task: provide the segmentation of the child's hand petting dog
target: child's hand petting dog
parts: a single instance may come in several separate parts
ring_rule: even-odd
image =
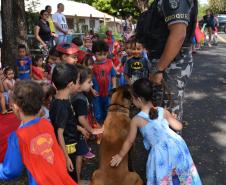
[[[121,162],[123,158],[118,154],[116,154],[116,155],[112,157],[112,159],[110,163],[111,167],[117,167]]]
[[[88,131],[86,129],[82,128],[81,131],[82,135],[87,139],[91,136],[90,135]]]
[[[100,127],[102,128],[98,128],[92,129],[92,134],[94,135],[98,135],[103,133],[104,131],[104,127]]]

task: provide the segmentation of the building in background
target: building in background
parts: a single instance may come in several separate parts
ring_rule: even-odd
[[[52,13],[55,13],[57,10],[57,4],[59,3],[63,3],[65,8],[64,11],[64,15],[66,16],[68,25],[71,32],[74,33],[85,33],[90,30],[92,29],[93,31],[98,32],[101,26],[105,25],[108,29],[113,31],[116,32],[121,32],[122,30],[122,20],[119,19],[103,12],[99,11],[95,8],[89,5],[84,3],[80,3],[72,1],[66,0],[53,0],[49,1],[43,0],[36,1],[35,7],[32,3],[35,1],[29,0],[25,2],[25,8],[27,12],[32,12],[34,13],[39,12],[44,9],[46,5],[50,5],[52,8]],[[0,18],[0,41],[2,38],[2,32],[1,15]],[[33,30],[32,26],[28,26],[30,34]],[[1,6],[1,2],[0,0],[0,4]]]

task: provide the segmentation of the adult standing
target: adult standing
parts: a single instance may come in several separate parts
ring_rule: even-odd
[[[67,41],[68,27],[66,18],[62,12],[64,12],[64,5],[61,3],[60,2],[57,6],[57,12],[52,16],[55,28],[55,29],[57,36],[57,41],[56,39],[57,44],[59,44]]]
[[[45,9],[48,13],[49,14],[48,18],[47,22],[48,21],[51,33],[51,41],[54,46],[54,41],[53,43],[55,35],[55,27],[53,21],[52,16],[51,12],[52,14],[52,7],[49,5],[48,4],[45,8]]]
[[[35,26],[34,30],[34,34],[36,39],[39,43],[42,53],[42,54],[45,59],[48,55],[49,48],[53,47],[52,46],[51,39],[51,33],[48,21],[47,22],[49,14],[48,13],[46,10],[41,10],[40,15],[40,16],[39,20]]]
[[[206,14],[203,18],[203,20],[206,25],[207,31],[208,31],[209,41],[208,45],[211,46],[212,37],[213,33],[214,30],[215,32],[215,19],[213,14],[211,10],[206,10]]]
[[[197,0],[165,0],[163,1],[155,0],[148,10],[142,14],[138,22],[136,32],[137,39],[142,43],[149,53],[149,58],[152,65],[152,74],[151,81],[157,85],[166,84],[166,86],[171,95],[163,97],[162,88],[156,87],[156,92],[155,97],[157,103],[168,108],[177,115],[178,119],[182,121],[184,96],[184,90],[192,71],[193,61],[191,51],[191,40],[194,33],[198,9],[198,4]]]

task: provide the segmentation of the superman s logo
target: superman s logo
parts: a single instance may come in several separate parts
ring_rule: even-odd
[[[139,62],[135,62],[131,64],[131,68],[135,70],[138,70],[143,68],[143,64],[142,63],[138,61]]]
[[[47,133],[46,133],[39,135],[31,140],[30,145],[30,152],[33,154],[39,155],[45,160],[49,163],[52,164],[54,163],[54,153],[52,148],[54,143],[51,135]]]

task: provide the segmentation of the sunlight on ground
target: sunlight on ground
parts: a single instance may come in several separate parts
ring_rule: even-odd
[[[226,100],[226,92],[225,91],[221,91],[223,92],[214,93],[214,95],[221,99],[222,99]]]
[[[224,121],[221,120],[221,121],[218,120],[214,122],[217,123],[216,128],[218,128],[219,131],[211,133],[210,134],[210,135],[217,144],[221,147],[226,148],[226,119],[224,116]],[[226,161],[226,154],[222,153],[221,156],[221,160]]]
[[[205,98],[209,96],[205,93],[194,91],[192,92],[186,93],[185,98],[189,98],[193,100],[200,100]]]

